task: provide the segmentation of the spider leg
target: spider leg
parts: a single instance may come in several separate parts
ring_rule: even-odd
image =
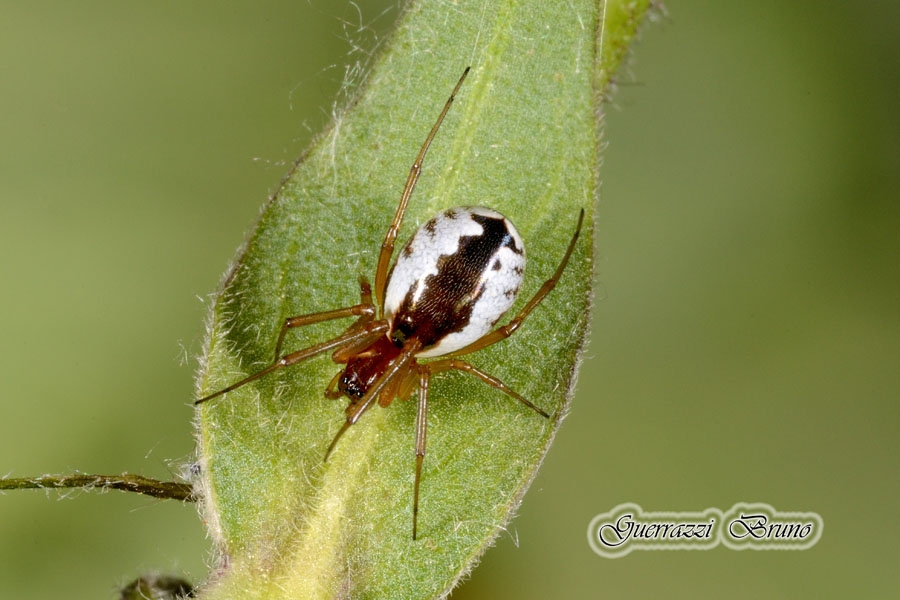
[[[507,394],[544,417],[549,418],[547,413],[511,389],[498,379],[466,362],[461,360],[451,358],[430,363],[419,366],[419,389],[418,404],[415,431],[415,442],[416,460],[414,484],[413,519],[413,540],[417,540],[417,520],[419,504],[421,477],[426,450],[427,418],[428,391],[431,374],[453,369],[472,374],[487,384]]]
[[[359,316],[358,324],[363,324],[373,320],[377,312],[372,301],[371,286],[364,277],[360,277],[361,297],[361,303],[350,307],[291,317],[285,319],[277,339],[274,356],[276,362],[281,354],[282,344],[287,331],[291,329],[329,320],[354,316]]]
[[[339,371],[332,379],[327,386],[324,394],[326,398],[331,399],[336,399],[340,397],[341,393],[337,390],[337,386],[341,376],[343,375],[343,371]]]
[[[413,531],[412,535],[414,542],[417,537],[417,519],[419,503],[419,493],[422,468],[426,450],[427,412],[427,402],[430,371],[427,367],[419,370],[419,391],[415,433],[415,441],[416,461],[414,485],[413,524]]]
[[[388,321],[375,321],[366,324],[362,329],[352,327],[340,335],[334,338],[295,352],[287,354],[278,359],[271,365],[249,376],[216,392],[196,400],[193,404],[197,405],[229,392],[279,369],[293,365],[321,353],[349,344],[354,344],[360,339],[376,337],[387,332],[389,328]]]
[[[580,233],[584,215],[584,209],[581,209],[576,228],[562,260],[553,276],[545,282],[533,297],[509,323],[487,334],[471,344],[450,354],[450,356],[460,356],[474,352],[499,342],[511,336],[534,309],[555,287],[568,263]]]
[[[375,278],[375,293],[379,306],[383,307],[385,290],[390,260],[393,253],[395,241],[400,228],[407,205],[415,187],[421,171],[422,164],[429,147],[457,94],[470,69],[468,66],[460,78],[422,146],[416,159],[411,168],[392,222],[382,243]]]
[[[546,418],[550,418],[549,414],[510,388],[499,379],[481,370],[467,362],[453,358],[428,363],[427,367],[432,373],[436,373],[453,369],[468,373],[473,375],[485,383],[503,392],[536,412]]]
[[[379,396],[397,376],[403,376],[408,373],[415,360],[414,354],[420,349],[421,345],[418,340],[412,339],[403,348],[401,352],[389,362],[383,374],[379,377],[359,400],[353,402],[348,409],[346,420],[333,439],[326,452],[322,462],[326,462],[339,440],[349,427],[356,423],[359,419],[372,405]],[[383,326],[382,331],[386,331],[388,327],[386,320],[373,323]]]

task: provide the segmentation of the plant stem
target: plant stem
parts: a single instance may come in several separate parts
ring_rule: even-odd
[[[193,488],[190,484],[173,481],[161,481],[139,475],[126,473],[121,475],[76,474],[70,475],[48,475],[26,478],[0,478],[0,490],[17,489],[48,489],[79,488],[90,490],[98,488],[102,490],[114,489],[124,491],[138,493],[162,499],[173,499],[183,501],[194,501]]]

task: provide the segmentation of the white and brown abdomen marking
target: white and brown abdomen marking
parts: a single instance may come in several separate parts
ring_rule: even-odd
[[[512,223],[498,212],[482,207],[458,207],[441,213],[421,226],[401,251],[388,281],[384,308],[385,318],[391,322],[391,338],[398,346],[413,336],[419,339],[423,349],[416,355],[424,358],[444,355],[469,345],[488,333],[514,302],[524,275],[525,252],[522,240]]]

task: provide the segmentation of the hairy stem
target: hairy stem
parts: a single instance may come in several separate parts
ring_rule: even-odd
[[[69,475],[45,475],[36,477],[16,478],[0,478],[0,490],[23,489],[48,489],[81,488],[87,490],[99,489],[104,490],[112,489],[142,494],[162,499],[173,499],[183,501],[194,501],[193,488],[189,484],[173,481],[161,481],[140,475],[127,473],[119,475],[77,474]]]

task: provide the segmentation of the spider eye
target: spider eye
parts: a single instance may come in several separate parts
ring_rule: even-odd
[[[549,420],[551,415],[524,398],[498,379],[458,357],[489,347],[509,337],[556,285],[568,263],[580,233],[585,212],[582,208],[574,233],[556,271],[504,327],[493,329],[515,302],[525,271],[525,245],[512,223],[500,213],[484,207],[462,206],[446,210],[424,223],[401,249],[393,266],[394,244],[426,153],[470,68],[466,68],[426,139],[411,169],[392,222],[380,248],[373,286],[360,276],[360,304],[286,318],[277,337],[274,363],[230,385],[195,401],[197,405],[230,392],[277,370],[331,350],[333,362],[346,365],[326,386],[325,397],[334,398],[344,395],[350,398],[344,423],[333,438],[323,458],[326,462],[343,434],[375,403],[385,408],[396,399],[407,400],[418,390],[418,410],[415,429],[416,466],[413,484],[412,539],[416,540],[419,493],[426,442],[428,393],[430,376],[449,370],[468,373]],[[282,344],[287,330],[350,316],[357,318],[342,334],[297,351],[281,354]],[[439,361],[421,363],[417,360],[448,356]]]
[[[358,378],[357,378],[350,374],[345,373],[340,380],[338,388],[340,392],[350,397],[354,397],[358,398],[363,396],[363,390],[359,383]]]

